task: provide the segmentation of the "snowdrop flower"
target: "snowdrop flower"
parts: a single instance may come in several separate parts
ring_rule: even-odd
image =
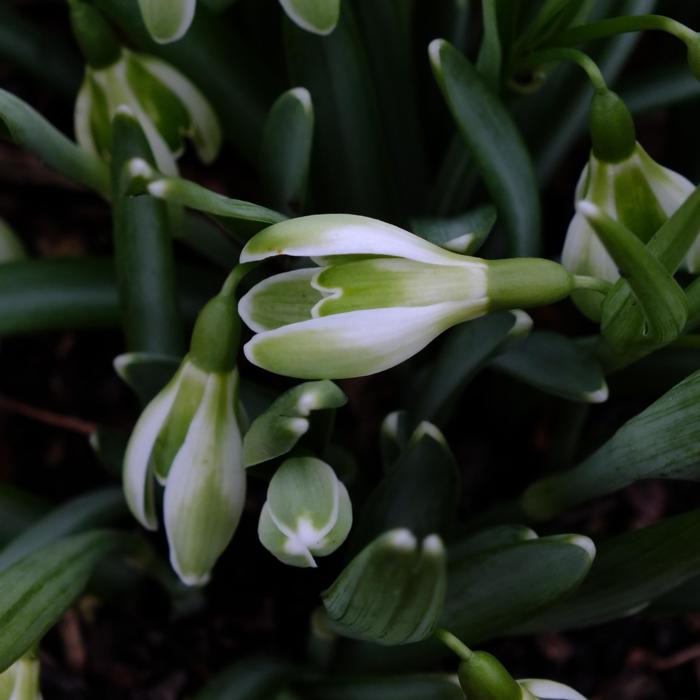
[[[248,242],[241,254],[241,262],[260,261],[280,254],[314,259],[321,267],[306,267],[273,276],[257,284],[239,301],[239,315],[256,334],[243,348],[249,361],[273,372],[299,378],[346,378],[372,374],[394,366],[415,354],[446,329],[496,309],[545,304],[564,298],[580,282],[557,264],[547,260],[527,259],[488,261],[451,252],[399,228],[373,219],[351,215],[316,215],[284,221],[260,232]]]
[[[238,394],[238,374],[235,363],[239,332],[234,300],[223,292],[205,305],[196,323],[190,350],[174,377],[144,410],[133,431],[126,450],[124,468],[124,488],[127,502],[132,512],[145,528],[157,529],[155,479],[164,487],[164,519],[172,566],[187,585],[200,585],[207,582],[214,564],[233,536],[240,518],[245,498],[245,476],[242,464],[242,432]]]
[[[27,654],[13,663],[9,668],[0,674],[0,700],[42,700],[39,682],[40,666],[38,659],[32,654]]]
[[[288,459],[279,467],[269,484],[266,501],[260,516],[258,532],[261,543],[277,558],[284,563],[301,567],[317,567],[314,556],[325,556],[332,553],[345,541],[352,524],[352,505],[346,488],[329,465],[314,457],[298,457]]]
[[[694,190],[694,185],[683,176],[656,163],[635,140],[633,124],[623,103],[615,94],[597,95],[592,106],[591,132],[593,143],[593,150],[579,180],[575,194],[575,204],[584,201],[594,204],[611,217],[624,225],[646,242],[683,203]],[[568,228],[562,254],[562,263],[571,273],[594,276],[614,283],[620,276],[617,266],[583,215],[577,211]],[[573,299],[584,313],[595,320],[600,320],[601,295],[588,291],[574,293]],[[687,253],[686,265],[690,272],[700,271],[700,238]],[[614,128],[616,121],[624,123],[620,129]]]

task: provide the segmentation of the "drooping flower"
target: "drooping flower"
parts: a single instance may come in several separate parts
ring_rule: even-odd
[[[623,224],[646,243],[649,239],[682,204],[695,189],[692,183],[681,175],[656,163],[634,138],[634,128],[630,118],[622,117],[626,132],[623,137],[614,138],[616,131],[610,127],[610,113],[614,117],[627,114],[627,109],[616,94],[596,95],[592,108],[591,133],[594,145],[588,163],[584,168],[575,191],[575,204],[584,201],[594,204],[609,216]],[[584,216],[577,211],[568,228],[562,254],[562,264],[574,274],[591,275],[614,283],[620,276],[617,266]],[[589,291],[578,291],[572,297],[584,313],[595,320],[600,320],[601,296]],[[700,271],[700,238],[686,255],[686,266],[690,272]],[[600,100],[605,109],[600,110],[600,125],[595,99]]]
[[[187,585],[205,584],[216,561],[231,540],[238,524],[245,500],[245,474],[242,464],[242,433],[238,389],[238,374],[235,364],[239,330],[233,299],[222,294],[211,300],[201,312],[194,330],[190,351],[171,381],[146,407],[133,430],[126,452],[124,467],[124,486],[127,503],[135,517],[148,529],[157,529],[155,480],[164,486],[164,519],[172,566]]]
[[[261,543],[276,557],[284,563],[301,567],[317,567],[314,556],[325,556],[332,553],[345,541],[352,525],[352,505],[346,488],[329,465],[314,457],[294,457],[283,462],[270,481],[266,501],[260,516],[258,532]]]
[[[261,231],[248,242],[241,255],[241,262],[259,261],[279,254],[314,259],[321,267],[307,267],[272,276],[258,284],[240,300],[239,315],[256,334],[244,349],[249,361],[273,372],[299,378],[345,378],[372,374],[394,366],[415,354],[446,329],[496,309],[550,303],[568,295],[577,282],[558,264],[537,258],[489,261],[448,251],[399,228],[373,219],[351,215],[316,215],[285,221]]]

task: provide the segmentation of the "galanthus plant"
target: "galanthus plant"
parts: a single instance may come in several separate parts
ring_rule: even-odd
[[[700,575],[700,370],[700,194],[699,181],[700,11],[696,3],[588,0],[415,0],[5,0],[0,9],[0,700],[150,698],[208,700],[677,700],[699,696],[694,649]]]

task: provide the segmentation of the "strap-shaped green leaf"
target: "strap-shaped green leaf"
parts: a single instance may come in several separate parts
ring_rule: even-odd
[[[387,148],[381,133],[381,115],[377,106],[368,59],[358,28],[352,3],[343,2],[340,22],[330,36],[315,36],[298,28],[290,22],[285,22],[285,38],[288,63],[293,84],[306,86],[313,98],[315,116],[314,156],[312,178],[316,206],[322,206],[327,210],[358,212],[378,218],[390,218],[393,182],[389,174]]]
[[[193,700],[230,700],[234,698],[238,700],[270,700],[276,693],[282,689],[293,674],[291,666],[287,663],[273,658],[263,657],[252,657],[240,661],[216,675],[200,690],[195,694]]]
[[[412,220],[411,231],[435,244],[453,251],[467,255],[473,255],[485,241],[490,233],[496,221],[496,209],[491,205],[483,205],[464,214],[452,217],[440,218],[420,218]]]
[[[345,394],[330,380],[321,380],[297,385],[277,398],[266,411],[255,419],[244,437],[243,446],[243,463],[247,467],[281,456],[292,450],[297,443],[311,428],[311,417],[312,412],[339,408],[347,402]]]
[[[591,403],[597,403],[607,400],[608,390],[601,366],[590,352],[578,345],[572,340],[554,332],[535,332],[496,357],[491,361],[491,366],[523,382],[555,396],[570,400]]]
[[[5,482],[0,482],[0,546],[5,546],[21,533],[49,511],[50,506],[42,499],[29,492]]]
[[[434,426],[424,423],[418,427],[405,450],[394,464],[388,468],[385,476],[366,501],[360,517],[357,522],[352,542],[355,546],[365,544],[382,532],[396,528],[407,528],[420,538],[435,532],[444,534],[455,518],[460,485],[459,474],[455,460],[444,437]]]
[[[152,162],[152,154],[146,138],[137,119],[131,112],[119,111],[113,120],[112,171],[113,226],[117,283],[122,314],[122,322],[129,351],[178,355],[185,349],[181,316],[176,295],[175,264],[169,225],[169,212],[164,204],[150,196],[129,197],[127,170],[132,159],[137,157]]]
[[[516,544],[469,555],[461,560],[450,562],[448,577],[448,590],[440,625],[448,629],[467,644],[483,641],[508,630],[518,623],[547,608],[576,589],[587,574],[593,560],[595,548],[588,538],[577,535],[562,535],[524,541]]]
[[[290,214],[302,212],[306,193],[314,126],[314,111],[310,93],[304,88],[298,87],[285,92],[274,103],[268,115],[263,134],[260,162],[261,176],[266,190],[273,206]]]
[[[130,386],[144,406],[151,400],[174,375],[180,365],[182,358],[177,356],[152,353],[126,353],[116,357],[114,361],[114,368],[124,382]]]
[[[612,438],[575,468],[537,482],[528,488],[523,497],[522,504],[526,513],[534,519],[547,519],[577,504],[620,489],[638,480],[654,478],[700,479],[700,372],[695,372],[621,427]]]
[[[464,700],[464,694],[456,682],[445,676],[437,675],[423,675],[408,674],[399,676],[379,676],[363,678],[345,678],[341,676],[333,679],[305,682],[299,686],[305,700],[377,700]]]
[[[56,507],[24,530],[0,551],[0,571],[4,570],[28,554],[56,540],[88,529],[107,526],[113,523],[117,518],[126,513],[126,509],[121,489],[104,489],[80,496]]]
[[[499,525],[478,531],[457,539],[451,543],[448,549],[448,557],[451,562],[458,562],[480,553],[513,545],[526,541],[537,539],[537,534],[531,529],[525,526],[505,525]]]
[[[93,189],[106,196],[109,191],[109,174],[107,166],[95,156],[83,150],[60,132],[29,105],[7,91],[0,89],[0,137],[5,138],[34,153],[51,168],[72,180]]]
[[[427,374],[410,393],[410,423],[415,426],[422,420],[432,421],[439,425],[448,417],[452,405],[466,385],[508,339],[511,333],[520,334],[519,324],[528,318],[526,314],[515,312],[498,312],[456,327],[447,334],[437,359]]]
[[[540,231],[540,211],[534,171],[528,152],[512,119],[498,98],[490,92],[473,66],[462,54],[444,40],[435,40],[430,45],[430,55],[433,71],[448,106],[489,190],[494,203],[497,207],[510,237],[510,251],[512,255],[521,256],[536,255],[539,249]]]
[[[19,261],[0,265],[0,336],[53,330],[119,327],[120,316],[113,261],[109,259],[83,258],[59,258]],[[184,317],[192,321],[207,299],[217,292],[219,286],[209,273],[204,274],[200,268],[182,266],[180,273],[180,303]]]
[[[125,535],[115,532],[95,530],[84,534],[76,535],[51,543],[31,553],[0,573],[0,672],[4,671],[16,660],[36,644],[83,590],[94,568],[102,558],[126,541]]]
[[[579,589],[570,597],[519,625],[514,631],[530,633],[547,629],[560,629],[593,625],[633,613],[645,607],[656,598],[700,574],[700,511],[695,511],[670,518],[650,526],[615,537],[600,545],[599,552],[588,576]]]
[[[355,557],[331,586],[322,595],[324,606],[335,630],[345,636],[386,645],[408,644],[427,638],[433,631],[443,606],[446,581],[446,558],[441,539],[433,534],[419,543],[407,529],[396,529],[388,532],[376,539]]]

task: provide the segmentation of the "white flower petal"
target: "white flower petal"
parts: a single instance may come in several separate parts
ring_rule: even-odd
[[[183,36],[187,31],[193,19],[196,7],[196,0],[138,0],[144,22],[152,38],[159,43],[167,43],[175,41]]]
[[[594,231],[581,213],[577,212],[574,216],[567,231],[562,257],[562,265],[572,273],[582,275],[591,275],[614,283],[620,277],[618,268]]]
[[[244,346],[245,354],[252,363],[279,374],[301,378],[349,378],[373,374],[397,365],[418,352],[442,332],[454,324],[483,315],[488,309],[488,300],[483,298],[461,302],[449,302],[423,307],[407,307],[353,311],[300,322],[258,334]]]
[[[542,700],[587,700],[584,696],[571,688],[560,683],[548,680],[538,679],[522,679],[517,682],[524,688],[538,698]]]
[[[153,530],[157,529],[157,519],[155,513],[153,487],[153,477],[150,461],[153,448],[164,422],[170,411],[177,393],[178,384],[175,377],[148,405],[142,413],[133,430],[128,443],[124,460],[123,485],[127,504],[134,515],[144,527]]]
[[[245,475],[241,461],[242,439],[234,408],[237,401],[237,372],[224,376],[211,373],[200,408],[193,419],[184,443],[177,455],[167,479],[164,501],[164,521],[170,549],[171,564],[182,580],[189,585],[202,585],[208,581],[211,569],[232,538],[241,516],[245,498]]]
[[[138,59],[147,70],[154,75],[176,95],[190,116],[192,124],[192,130],[191,137],[199,158],[205,163],[210,163],[215,159],[221,147],[222,139],[221,129],[219,120],[208,101],[199,89],[184,75],[169,64],[152,56],[139,55]]]
[[[259,261],[275,255],[287,255],[317,258],[341,255],[363,255],[400,257],[438,265],[470,265],[481,260],[448,251],[400,228],[371,218],[353,215],[334,214],[301,217],[274,224],[254,236],[246,245],[241,254],[241,262]]]

